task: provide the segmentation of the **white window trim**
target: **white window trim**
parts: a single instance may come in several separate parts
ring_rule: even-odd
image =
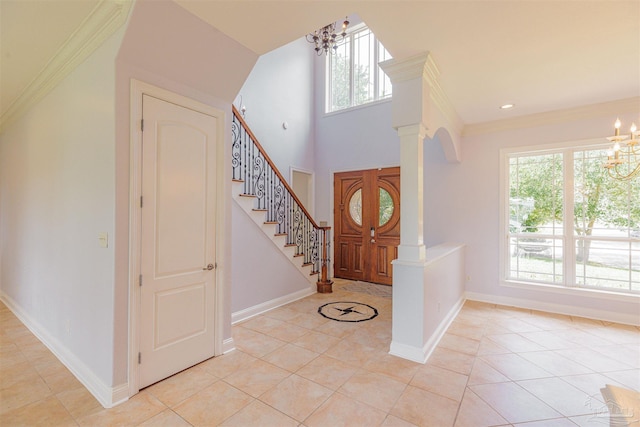
[[[564,284],[558,285],[547,283],[509,279],[509,264],[507,260],[510,249],[507,230],[509,206],[506,202],[505,193],[507,191],[509,159],[510,155],[517,153],[521,155],[531,154],[540,155],[562,152],[566,153],[563,157],[565,168],[568,161],[573,171],[573,156],[566,156],[567,152],[580,148],[586,150],[607,147],[608,143],[604,142],[599,138],[528,146],[504,148],[500,150],[499,215],[499,282],[501,286],[544,292],[574,295],[584,297],[622,301],[640,301],[640,294],[587,287],[579,287],[576,283],[575,268],[570,267],[568,262],[563,262],[563,268]],[[563,259],[575,259],[575,245],[568,245],[567,236],[573,236],[572,221],[563,221],[564,228],[563,243]],[[570,174],[570,179],[564,180],[563,189],[565,195],[573,192],[573,174]],[[573,203],[565,203],[565,218],[573,218]]]
[[[331,58],[331,54],[325,56],[324,68],[325,72],[324,109],[324,116],[330,116],[371,106],[391,101],[392,96],[387,96],[383,98],[378,98],[380,76],[379,73],[383,73],[379,66],[376,66],[373,72],[372,78],[374,81],[374,100],[362,104],[352,105],[354,96],[353,89],[353,54],[355,47],[352,39],[350,46],[350,55],[351,61],[349,69],[350,75],[350,89],[349,94],[350,102],[350,106],[341,109],[333,110],[329,110],[330,105],[332,85]],[[358,32],[369,27],[364,23],[360,23],[347,30],[347,37],[352,37],[354,33]],[[374,51],[375,58],[378,59],[380,41],[373,31],[369,29],[376,43]],[[381,61],[375,61],[377,65]]]

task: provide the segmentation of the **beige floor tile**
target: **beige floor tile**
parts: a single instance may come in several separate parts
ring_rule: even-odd
[[[313,330],[323,325],[332,321],[323,317],[317,313],[317,309],[319,305],[316,303],[313,304],[314,308],[309,311],[303,313],[299,313],[297,316],[290,320],[288,322],[307,329]],[[311,316],[310,313],[315,313]]]
[[[170,409],[166,409],[166,410],[156,415],[143,423],[138,426],[140,427],[190,427],[191,425],[186,421]]]
[[[427,363],[427,364],[419,369],[409,384],[459,402],[462,398],[469,377],[465,375]]]
[[[480,341],[484,335],[484,327],[475,326],[464,322],[453,321],[447,331],[447,334],[451,334],[475,340]]]
[[[539,366],[528,361],[518,354],[499,354],[497,355],[490,355],[482,356],[482,360],[483,360],[504,375],[515,381],[520,380],[543,378],[554,376]]]
[[[252,426],[271,427],[295,427],[299,425],[299,422],[287,416],[281,412],[258,400],[254,401],[223,422],[220,426],[231,427],[248,427]]]
[[[292,342],[295,345],[302,347],[320,354],[325,352],[329,349],[338,344],[341,340],[338,338],[317,332],[311,331]]]
[[[553,351],[542,351],[538,352],[528,352],[520,353],[520,356],[555,376],[576,375],[592,373],[592,370],[572,360]]]
[[[438,344],[439,347],[445,348],[456,351],[472,355],[476,355],[479,349],[480,341],[474,339],[463,337],[449,333],[446,333],[442,338]]]
[[[531,380],[516,382],[522,387],[560,413],[565,416],[576,416],[589,414],[592,410],[590,407],[591,397],[586,393],[578,389],[559,378],[547,378],[543,379]]]
[[[359,401],[386,412],[390,410],[406,388],[406,383],[401,382],[383,374],[361,370],[357,372],[338,389],[338,392]]]
[[[511,380],[480,358],[477,358],[474,363],[471,373],[469,376],[468,385],[507,382],[511,381]]]
[[[633,369],[629,370],[610,372],[605,372],[604,375],[620,383],[623,387],[637,391],[640,391],[640,369]]]
[[[439,347],[437,347],[430,357],[428,362],[433,365],[454,371],[467,376],[471,371],[475,357],[467,354]]]
[[[605,406],[599,411],[589,415],[580,416],[574,417],[570,417],[569,420],[579,427],[605,427],[610,426],[610,416],[608,411]]]
[[[541,331],[542,329],[530,323],[515,317],[511,317],[504,319],[497,319],[495,324],[516,333],[525,332]],[[519,314],[516,315],[520,318]]]
[[[492,408],[472,391],[468,388],[464,394],[455,422],[455,427],[481,427],[498,426],[507,424],[509,423]]]
[[[579,348],[581,349],[561,350],[556,350],[555,352],[591,369],[596,372],[605,372],[620,371],[629,369],[632,367],[624,363],[617,361],[590,348]]]
[[[417,427],[416,425],[407,421],[401,419],[392,415],[388,415],[385,419],[383,423],[382,422],[381,427]]]
[[[530,332],[526,332],[520,333],[521,336],[543,347],[548,350],[556,350],[573,348],[577,347],[575,343],[562,338],[552,331],[546,330],[544,331]]]
[[[265,393],[260,398],[260,400],[296,420],[303,421],[315,410],[330,397],[333,391],[329,389],[297,375],[291,375],[276,386]]]
[[[411,361],[385,353],[378,357],[369,360],[363,365],[364,369],[374,372],[381,373],[387,375],[405,383],[409,383],[413,377],[423,365],[419,363]]]
[[[11,387],[0,390],[0,415],[9,411],[44,399],[52,395],[51,391],[44,381],[39,376],[34,378],[28,378],[13,384]]]
[[[238,349],[255,357],[260,358],[285,345],[287,343],[259,332],[249,329],[241,327],[236,327],[233,332],[234,336],[234,340]]]
[[[276,319],[262,315],[258,315],[250,319],[239,324],[239,326],[259,332],[267,334],[272,330],[281,326],[284,322],[281,320]]]
[[[268,390],[275,386],[291,374],[291,373],[270,363],[261,360],[257,360],[247,365],[241,370],[225,378],[224,381],[250,395],[254,397],[258,397]]]
[[[200,365],[196,366],[174,375],[145,389],[168,407],[173,407],[188,398],[217,381],[216,377],[207,373],[205,369]]]
[[[379,349],[377,353],[376,348],[364,346],[354,346],[349,340],[343,340],[333,346],[323,354],[349,364],[360,367],[370,360],[380,355]]]
[[[101,410],[79,418],[76,420],[80,426],[94,427],[105,426],[126,426],[137,425],[164,411],[167,407],[149,393],[142,391],[125,402],[113,408]]]
[[[477,354],[478,356],[492,354],[501,354],[510,353],[510,350],[498,344],[485,336],[481,340],[479,348]]]
[[[223,378],[236,372],[241,369],[246,365],[258,359],[257,358],[241,351],[242,350],[235,350],[228,353],[206,360],[200,364],[206,372],[218,378]]]
[[[287,306],[283,306],[269,311],[262,315],[275,319],[285,321],[290,321],[301,313]]]
[[[27,405],[2,414],[0,424],[7,427],[14,426],[76,426],[77,424],[69,413],[56,397],[52,396]]]
[[[84,386],[72,390],[68,390],[58,393],[56,396],[65,407],[72,417],[76,419],[101,411],[103,408],[99,402],[95,398]]]
[[[618,382],[600,373],[592,373],[581,375],[565,376],[561,377],[562,380],[582,391],[593,399],[604,402],[600,389],[605,387],[607,384],[621,386]]]
[[[337,390],[345,382],[359,369],[354,366],[340,361],[340,360],[327,356],[321,355],[296,372],[297,375],[301,376],[333,390]]]
[[[343,427],[366,426],[379,426],[385,419],[387,414],[380,410],[371,407],[354,399],[338,394],[334,394],[309,417],[304,422],[305,427]]]
[[[32,367],[31,363],[25,359],[22,362],[5,366],[4,363],[0,363],[0,390],[2,390],[19,385],[21,383],[27,383],[41,379],[41,378],[36,369]],[[4,362],[3,358],[2,362]]]
[[[263,360],[290,372],[295,372],[319,356],[319,354],[307,349],[290,344],[283,346],[262,358]]]
[[[280,340],[288,342],[292,342],[296,340],[309,332],[309,330],[300,326],[287,322],[283,322],[280,326],[272,329],[268,332],[268,335]]]
[[[617,361],[625,364],[632,368],[640,369],[640,345],[629,344],[627,345],[599,346],[592,348],[598,352]]]
[[[363,326],[356,322],[345,322],[331,321],[314,328],[315,331],[338,338],[343,339],[347,337],[355,332]]]
[[[510,351],[515,353],[519,352],[540,351],[546,350],[546,348],[525,338],[519,334],[513,333],[506,334],[488,335],[487,338]]]
[[[562,415],[524,389],[516,383],[498,383],[496,384],[487,384],[470,386],[470,389],[504,418],[511,423],[517,423],[562,417]]]
[[[567,418],[557,418],[555,419],[551,419],[526,423],[522,423],[514,424],[514,427],[575,427],[575,423]]]
[[[251,403],[254,399],[247,394],[231,386],[223,381],[218,381],[179,404],[174,408],[174,412],[193,426],[213,426],[218,425],[237,412]]]
[[[453,426],[458,408],[458,402],[452,400],[416,387],[408,386],[391,411],[390,414],[417,425],[422,426],[437,426],[442,427]]]

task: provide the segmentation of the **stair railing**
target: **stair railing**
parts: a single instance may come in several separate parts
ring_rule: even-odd
[[[232,180],[243,183],[243,194],[256,197],[256,203],[254,209],[265,212],[266,223],[276,224],[276,235],[286,236],[286,245],[295,247],[295,257],[303,257],[303,265],[311,265],[311,274],[318,274],[317,285],[318,292],[325,293],[331,292],[332,281],[328,277],[328,271],[330,248],[330,227],[317,225],[258,141],[236,108],[232,106],[233,111],[232,130],[233,137],[232,154]]]

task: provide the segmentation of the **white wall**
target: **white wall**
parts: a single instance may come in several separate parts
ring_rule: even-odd
[[[625,301],[607,299],[600,296],[590,297],[514,288],[501,286],[499,282],[499,258],[500,148],[526,146],[603,137],[610,134],[615,117],[606,116],[543,126],[539,126],[467,137],[463,141],[463,161],[459,164],[447,164],[441,149],[432,141],[425,141],[425,197],[424,201],[425,223],[425,243],[429,246],[444,242],[457,242],[466,243],[466,291],[476,298],[485,298],[498,302],[526,303],[530,306],[553,311],[574,310],[573,314],[601,317],[607,312],[612,316],[630,317],[640,321],[640,311],[637,299]],[[638,119],[632,114],[620,117],[626,124]]]
[[[293,167],[306,170],[314,170],[313,107],[313,51],[306,40],[300,39],[261,56],[258,60],[235,100],[234,104],[240,110],[240,99],[247,109],[245,119],[258,140],[285,178],[289,181],[289,168]],[[282,128],[285,121],[288,129]]]
[[[50,346],[78,363],[77,368],[87,370],[105,385],[111,386],[113,373],[113,347],[115,194],[114,105],[115,70],[113,62],[123,36],[123,30],[119,30],[23,117],[6,129],[0,137],[0,207],[2,246],[0,289],[3,297]],[[106,249],[98,245],[98,232],[108,232],[110,242]]]
[[[294,265],[274,244],[238,204],[234,201],[232,205],[232,233],[235,240],[232,249],[233,275],[233,282],[231,312],[235,314],[288,296],[306,291],[311,292],[311,286],[305,277]],[[295,258],[294,262],[302,262],[301,258]],[[237,237],[244,236],[243,240]]]

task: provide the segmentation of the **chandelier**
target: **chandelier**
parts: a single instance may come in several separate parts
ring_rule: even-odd
[[[319,56],[323,53],[328,54],[333,50],[332,54],[338,49],[336,43],[341,40],[346,36],[346,30],[349,24],[348,17],[345,17],[345,20],[342,25],[342,31],[339,35],[335,33],[336,24],[335,22],[323,27],[322,28],[311,33],[306,36],[307,41],[315,44],[315,50],[317,55]]]
[[[617,119],[614,126],[615,130],[614,136],[606,138],[614,144],[607,152],[607,160],[604,166],[612,178],[620,180],[629,180],[640,173],[640,151],[639,142],[640,134],[637,130],[635,123],[632,123],[629,135],[620,135],[620,131],[621,121]]]

